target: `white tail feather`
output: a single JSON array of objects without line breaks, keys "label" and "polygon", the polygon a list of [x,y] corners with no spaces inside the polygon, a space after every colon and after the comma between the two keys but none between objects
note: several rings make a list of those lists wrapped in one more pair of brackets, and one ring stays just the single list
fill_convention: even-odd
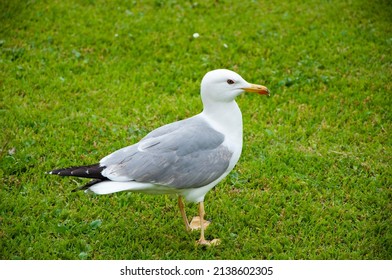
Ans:
[{"label": "white tail feather", "polygon": [[131,182],[122,182],[108,181],[104,181],[99,183],[92,185],[86,192],[90,191],[100,195],[107,194],[124,191],[140,192],[154,194],[170,194],[177,193],[178,189],[157,185],[149,183]]}]

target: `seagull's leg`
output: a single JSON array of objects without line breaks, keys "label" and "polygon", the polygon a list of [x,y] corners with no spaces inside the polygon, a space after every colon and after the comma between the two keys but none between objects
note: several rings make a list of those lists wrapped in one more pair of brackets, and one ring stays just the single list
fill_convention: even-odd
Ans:
[{"label": "seagull's leg", "polygon": [[[203,219],[202,218],[200,214],[200,203],[199,205],[199,215],[192,218],[192,219],[189,225],[191,230],[199,230],[202,228],[201,224],[203,223],[203,228],[205,229],[209,226],[211,222]],[[203,206],[203,218],[205,214],[204,209],[204,203]]]},{"label": "seagull's leg", "polygon": [[198,242],[198,244],[202,245],[206,245],[209,243],[205,240],[204,233],[204,217],[205,213],[204,208],[204,203],[202,200],[199,204],[199,208],[200,224],[201,233],[200,238]]},{"label": "seagull's leg", "polygon": [[[199,230],[201,227],[200,220],[200,216],[194,216],[190,224],[186,215],[185,207],[181,196],[178,196],[178,203],[182,217],[184,221],[185,226],[187,231],[194,230]],[[203,222],[204,228],[207,228],[210,223],[209,221],[204,220]]]},{"label": "seagull's leg", "polygon": [[186,215],[184,204],[182,200],[182,197],[180,196],[178,196],[178,203],[182,217],[184,221],[185,225],[187,231],[190,231],[191,229],[190,224],[189,226],[189,222]]},{"label": "seagull's leg", "polygon": [[220,243],[220,239],[206,240],[204,235],[205,227],[205,223],[204,217],[205,213],[204,208],[204,203],[203,201],[199,203],[199,209],[200,225],[201,233],[200,238],[197,243],[200,245],[219,245]]}]

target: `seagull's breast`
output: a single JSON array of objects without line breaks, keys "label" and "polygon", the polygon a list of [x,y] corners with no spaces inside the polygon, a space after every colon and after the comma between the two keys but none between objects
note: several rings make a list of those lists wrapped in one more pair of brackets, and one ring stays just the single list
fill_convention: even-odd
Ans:
[{"label": "seagull's breast", "polygon": [[228,173],[232,170],[239,159],[241,154],[243,142],[243,133],[242,114],[237,104],[234,100],[232,103],[226,103],[221,106],[217,106],[212,110],[205,110],[200,114],[205,120],[214,130],[218,131],[224,135],[225,139],[222,145],[226,146],[231,153],[232,151],[232,157],[230,163],[228,167],[227,172]]}]

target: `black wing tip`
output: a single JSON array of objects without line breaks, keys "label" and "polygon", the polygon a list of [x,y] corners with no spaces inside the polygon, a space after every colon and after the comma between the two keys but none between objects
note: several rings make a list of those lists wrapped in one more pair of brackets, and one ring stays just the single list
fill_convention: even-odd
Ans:
[{"label": "black wing tip", "polygon": [[104,166],[100,166],[100,164],[93,164],[95,165],[79,166],[53,170],[45,173],[50,175],[67,176],[72,176],[85,178],[100,179],[107,179],[106,177],[102,175],[102,171],[106,168]]},{"label": "black wing tip", "polygon": [[72,176],[72,174],[68,172],[65,172],[69,170],[67,169],[56,169],[54,170],[53,170],[45,172],[45,174],[50,175],[67,176]]},{"label": "black wing tip", "polygon": [[59,170],[53,170],[49,171],[46,171],[45,174],[48,175],[61,175],[58,173],[62,172]]}]

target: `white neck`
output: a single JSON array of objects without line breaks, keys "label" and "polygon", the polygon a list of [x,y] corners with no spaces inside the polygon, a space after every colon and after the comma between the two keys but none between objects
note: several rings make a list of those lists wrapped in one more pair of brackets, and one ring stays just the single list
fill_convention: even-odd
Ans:
[{"label": "white neck", "polygon": [[242,144],[242,130],[243,132],[242,123],[242,114],[237,104],[234,100],[229,102],[205,102],[208,104],[204,104],[204,109],[200,115],[207,119],[212,124],[214,128],[224,134],[228,139],[226,140],[237,142]]}]

